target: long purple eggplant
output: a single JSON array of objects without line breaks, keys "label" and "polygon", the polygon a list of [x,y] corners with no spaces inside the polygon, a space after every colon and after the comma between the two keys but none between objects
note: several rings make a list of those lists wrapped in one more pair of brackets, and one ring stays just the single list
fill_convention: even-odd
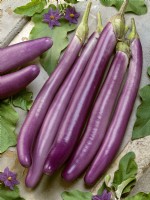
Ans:
[{"label": "long purple eggplant", "polygon": [[44,38],[40,38],[35,40],[31,40],[29,41],[23,42],[0,49],[0,74],[3,74],[16,69],[19,67],[20,67],[33,60],[40,55],[50,48],[53,44],[51,38],[45,37]]},{"label": "long purple eggplant", "polygon": [[[85,124],[86,119],[97,93],[108,62],[113,52],[117,42],[117,37],[119,36],[121,37],[124,30],[124,19],[123,15],[118,15],[113,18],[112,23],[108,23],[102,32],[97,44],[96,48],[78,84],[69,104],[60,126],[59,129],[52,152],[53,156],[53,164],[51,161],[51,165],[45,167],[45,171],[52,172],[53,168],[59,167],[68,159],[74,148],[77,141],[81,135],[83,129]],[[120,19],[120,26],[118,26],[118,19]],[[125,3],[121,9],[125,10],[124,9]],[[116,25],[116,18],[117,20],[117,28]]]},{"label": "long purple eggplant", "polygon": [[90,10],[91,4],[89,2],[85,13],[81,22],[81,23],[77,29],[76,33],[66,50],[57,67],[44,85],[40,92],[36,98],[32,107],[22,127],[19,135],[17,148],[19,160],[22,165],[26,167],[30,166],[32,162],[31,159],[31,155],[33,144],[35,140],[38,135],[39,131],[44,120],[45,116],[52,101],[57,91],[64,80],[67,74],[71,68],[80,51],[87,36],[88,32],[88,18]]},{"label": "long purple eggplant", "polygon": [[89,185],[93,185],[104,173],[110,165],[117,153],[119,149],[123,139],[132,111],[137,94],[141,78],[143,61],[142,47],[141,44],[138,34],[137,35],[135,24],[133,19],[132,21],[132,25],[133,29],[129,37],[132,42],[131,43],[131,51],[132,57],[131,57],[127,79],[124,86],[116,109],[113,118],[107,131],[106,136],[98,152],[87,173],[85,177],[85,183]]},{"label": "long purple eggplant", "polygon": [[41,176],[42,176],[44,164],[47,157],[50,149],[52,145],[62,119],[69,102],[71,97],[80,78],[85,68],[87,63],[91,56],[96,46],[99,37],[99,33],[95,31],[91,36],[88,42],[84,48],[80,56],[74,65],[71,71],[65,80],[65,81],[60,89],[56,95],[47,113],[43,123],[36,142],[34,149],[32,160],[32,164],[29,170],[29,173],[27,177],[26,184],[31,187],[35,186],[38,182]]},{"label": "long purple eggplant", "polygon": [[[73,153],[70,160],[62,174],[63,174],[64,179],[68,181],[72,181],[79,177],[81,174],[88,166],[94,157],[100,146],[102,142],[106,132],[113,110],[123,79],[126,72],[129,60],[130,50],[129,46],[125,43],[121,42],[119,42],[116,48],[117,51],[111,66],[107,77],[101,90],[94,106],[87,126],[83,135],[83,137],[75,151]],[[56,159],[53,155],[53,159],[51,162],[52,164],[56,162]]]},{"label": "long purple eggplant", "polygon": [[40,71],[39,67],[36,66],[36,65],[32,65],[15,72],[2,76],[0,76],[0,99],[4,99],[9,97],[19,92],[20,91],[33,81],[38,75]]},{"label": "long purple eggplant", "polygon": [[[51,146],[57,132],[62,119],[68,104],[78,82],[90,58],[94,51],[99,37],[102,30],[101,17],[102,16],[98,15],[98,24],[97,31],[92,34],[89,39],[87,43],[84,47],[80,56],[73,67],[72,71],[70,73],[59,91],[56,96],[46,116],[39,135],[37,143],[35,148],[37,148],[36,153],[37,158],[34,160],[36,160],[34,165],[37,166],[36,163],[39,158],[41,165],[41,169],[43,169],[44,164]],[[47,164],[46,164],[45,168],[46,170],[47,175],[48,174],[48,170],[46,168]],[[39,164],[38,166],[38,170],[33,169],[35,170],[33,171],[38,171],[39,169]],[[41,146],[45,148],[42,151]],[[39,153],[40,151],[41,155],[37,156]],[[49,158],[48,156],[47,162],[49,162]],[[56,165],[55,170],[52,171],[56,171],[57,167]],[[48,138],[49,136],[49,139],[44,139],[45,137]],[[43,162],[40,161],[43,160]]]}]

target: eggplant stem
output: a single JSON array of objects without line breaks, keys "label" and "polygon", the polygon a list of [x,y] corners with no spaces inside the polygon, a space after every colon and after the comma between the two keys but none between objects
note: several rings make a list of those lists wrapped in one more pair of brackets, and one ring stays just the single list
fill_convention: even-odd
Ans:
[{"label": "eggplant stem", "polygon": [[129,0],[124,0],[124,1],[120,9],[118,14],[122,16],[124,15],[126,9],[129,2]]},{"label": "eggplant stem", "polygon": [[139,38],[136,28],[136,26],[134,18],[132,18],[131,21],[131,28],[132,26],[131,31],[128,37],[128,38],[130,41],[136,38]]},{"label": "eggplant stem", "polygon": [[99,11],[97,14],[97,27],[96,32],[101,33],[103,29],[102,23],[102,19],[101,14]]},{"label": "eggplant stem", "polygon": [[83,16],[81,22],[78,27],[76,31],[76,35],[80,40],[83,44],[86,39],[88,35],[89,28],[88,27],[88,20],[91,7],[92,3],[90,0],[87,5]]}]

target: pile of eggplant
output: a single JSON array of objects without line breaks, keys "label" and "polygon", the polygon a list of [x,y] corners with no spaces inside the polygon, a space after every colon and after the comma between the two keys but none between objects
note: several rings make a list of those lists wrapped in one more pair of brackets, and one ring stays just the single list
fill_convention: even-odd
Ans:
[{"label": "pile of eggplant", "polygon": [[[25,65],[39,56],[46,51],[51,47],[53,43],[51,39],[44,37],[46,38],[41,38],[34,40],[23,42],[3,48],[0,48],[0,99],[4,99],[14,95],[16,94],[24,88],[29,84],[38,76],[40,71],[39,67],[35,65],[31,65],[26,67],[24,67]],[[23,67],[25,68],[20,68]]]},{"label": "pile of eggplant", "polygon": [[124,13],[128,2],[125,0],[118,14],[112,17],[105,27],[106,28],[102,28],[100,14],[98,14],[98,25],[96,30],[85,43],[88,33],[88,19],[91,6],[91,2],[88,3],[81,22],[74,36],[62,57],[57,67],[45,84],[36,98],[32,107],[28,114],[19,134],[17,147],[18,157],[23,166],[29,168],[26,180],[27,187],[35,187],[38,183],[43,173],[51,176],[56,171],[65,164],[66,164],[61,176],[68,181],[75,181],[82,173],[86,172],[85,177],[85,183],[92,186],[104,173],[110,165],[118,151],[123,139],[137,94],[140,82],[142,70],[142,48],[140,40],[136,30],[134,19],[132,19],[132,27],[130,33],[126,37]]}]

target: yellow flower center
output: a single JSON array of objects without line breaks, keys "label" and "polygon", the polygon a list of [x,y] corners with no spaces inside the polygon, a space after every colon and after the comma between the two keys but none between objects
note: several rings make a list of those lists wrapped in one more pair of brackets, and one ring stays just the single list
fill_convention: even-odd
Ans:
[{"label": "yellow flower center", "polygon": [[55,19],[55,16],[51,15],[50,18],[51,20]]},{"label": "yellow flower center", "polygon": [[70,15],[71,18],[74,18],[75,15],[72,13]]},{"label": "yellow flower center", "polygon": [[10,177],[6,178],[10,181],[12,180],[12,177]]}]

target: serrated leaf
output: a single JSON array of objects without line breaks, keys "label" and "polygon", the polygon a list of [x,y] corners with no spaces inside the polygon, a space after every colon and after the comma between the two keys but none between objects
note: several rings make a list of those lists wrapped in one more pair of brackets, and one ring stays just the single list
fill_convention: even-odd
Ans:
[{"label": "serrated leaf", "polygon": [[14,10],[15,13],[18,14],[27,16],[31,17],[32,16],[36,13],[41,13],[46,5],[46,0],[30,0],[32,1],[27,4],[23,6],[19,7]]},{"label": "serrated leaf", "polygon": [[[136,1],[136,2],[135,4],[135,0],[129,0],[128,6],[127,7],[126,12],[131,12],[136,14],[137,15],[142,15],[147,13],[147,5],[145,4],[145,0],[140,0]],[[101,3],[105,6],[113,6],[117,8],[117,10],[119,10],[124,0],[118,0],[120,1],[116,0],[100,0]]]},{"label": "serrated leaf", "polygon": [[42,22],[43,18],[43,14],[47,13],[50,8],[49,6],[49,8],[44,10],[41,14],[36,14],[32,17],[32,21],[33,21],[35,25],[30,34],[30,38],[33,39],[39,38],[42,37],[51,37],[53,41],[53,45],[51,49],[50,49],[40,57],[40,61],[42,65],[49,75],[53,70],[54,70],[58,63],[59,58],[61,53],[67,46],[69,42],[67,35],[69,31],[70,32],[73,31],[76,27],[77,26],[73,24],[69,24],[66,20],[62,19],[60,20],[61,26],[59,27],[55,27],[52,29],[51,30],[47,23],[44,23]]},{"label": "serrated leaf", "polygon": [[24,89],[16,95],[12,97],[11,101],[13,105],[13,106],[18,107],[26,111],[30,110],[30,109],[32,105],[33,101],[32,96],[33,98],[33,93],[28,91],[25,89]]},{"label": "serrated leaf", "polygon": [[119,165],[119,169],[115,172],[114,177],[112,184],[112,185],[115,189],[117,191],[119,186],[125,181],[128,179],[131,179],[132,182],[132,179],[131,178],[135,179],[137,173],[137,169],[138,169],[137,165],[135,161],[135,154],[132,152],[130,152],[128,153],[120,160]]},{"label": "serrated leaf", "polygon": [[16,185],[14,189],[15,190],[11,190],[7,188],[2,185],[0,185],[0,200],[24,200],[24,198],[20,197],[19,189]]},{"label": "serrated leaf", "polygon": [[74,4],[78,3],[78,0],[65,0],[65,2],[69,3]]},{"label": "serrated leaf", "polygon": [[9,101],[1,101],[0,104],[0,153],[2,153],[8,149],[10,147],[16,145],[16,137],[15,130],[18,119],[18,115],[17,113],[10,104]]},{"label": "serrated leaf", "polygon": [[134,178],[128,178],[128,179],[124,181],[119,185],[118,186],[116,192],[115,192],[118,199],[120,199],[123,194],[126,194],[123,192],[126,187],[130,184],[130,187],[128,187],[129,192],[130,191],[132,186],[134,186],[129,183],[133,183],[134,180],[134,184],[136,179]]},{"label": "serrated leaf", "polygon": [[[150,135],[150,85],[147,85],[140,90],[139,94],[141,99],[141,103],[139,107],[137,108],[137,112],[136,114],[137,118],[133,128],[132,136],[132,140],[138,139]],[[150,68],[148,68],[148,75],[150,75]]]},{"label": "serrated leaf", "polygon": [[92,196],[92,193],[88,192],[84,192],[76,190],[72,190],[74,191],[67,192],[67,191],[62,193],[61,197],[62,197],[63,200],[91,200]]},{"label": "serrated leaf", "polygon": [[141,192],[139,193],[134,196],[125,198],[124,200],[150,200],[150,193],[146,194],[146,193]]}]

